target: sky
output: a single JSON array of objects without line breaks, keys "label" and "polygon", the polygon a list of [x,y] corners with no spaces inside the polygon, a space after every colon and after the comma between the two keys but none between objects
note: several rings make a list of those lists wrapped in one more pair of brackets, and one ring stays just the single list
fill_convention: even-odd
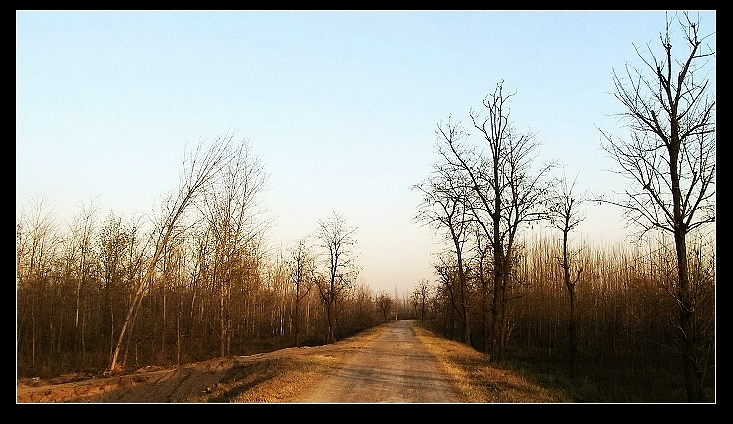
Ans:
[{"label": "sky", "polygon": [[[615,115],[623,111],[613,94],[612,71],[623,71],[627,62],[639,64],[634,46],[659,48],[659,35],[666,25],[664,11],[21,11],[16,11],[16,215],[40,198],[49,203],[58,223],[67,225],[83,204],[96,206],[102,219],[110,212],[122,217],[152,213],[163,195],[176,190],[186,147],[233,132],[237,140],[248,139],[268,174],[267,188],[259,197],[272,222],[267,235],[271,248],[285,248],[316,231],[319,222],[338,212],[356,231],[356,262],[361,268],[360,281],[379,291],[404,295],[424,279],[433,280],[433,258],[444,246],[439,235],[414,220],[421,198],[412,186],[426,179],[437,156],[435,130],[448,116],[470,126],[469,111],[481,108],[482,101],[503,80],[505,92],[516,92],[508,104],[513,125],[520,131],[532,131],[541,144],[536,162],[559,160],[569,177],[577,177],[577,189],[608,193],[629,188],[602,147],[601,129],[618,136],[628,133]],[[619,211],[609,206],[588,205],[575,237],[599,243],[622,243],[629,232]],[[715,11],[700,11],[703,34],[715,33]],[[707,40],[715,50],[715,36]]]}]

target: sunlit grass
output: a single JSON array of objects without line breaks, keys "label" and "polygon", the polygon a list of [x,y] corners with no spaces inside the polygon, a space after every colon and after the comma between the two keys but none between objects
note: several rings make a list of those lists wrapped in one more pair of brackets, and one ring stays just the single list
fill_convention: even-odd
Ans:
[{"label": "sunlit grass", "polygon": [[542,387],[530,381],[519,373],[490,364],[489,357],[464,344],[454,341],[448,340],[437,335],[430,335],[429,330],[419,327],[415,327],[416,334],[421,341],[436,358],[444,372],[449,375],[463,402],[482,403],[551,403],[570,402],[570,398],[558,390],[554,390]]},{"label": "sunlit grass", "polygon": [[[490,363],[488,356],[464,344],[446,339],[419,326],[414,326],[418,338],[439,363],[440,367],[449,377],[460,402],[473,403],[558,403],[573,401],[558,388],[544,387],[522,373]],[[204,393],[185,400],[189,402],[230,402],[255,403],[297,402],[298,397],[324,377],[327,372],[346,358],[352,346],[350,338],[336,344],[342,349],[330,350],[325,354],[306,349],[300,355],[255,362],[234,367],[227,378],[208,388]],[[372,338],[378,333],[368,331],[360,335],[362,343],[363,337]]]},{"label": "sunlit grass", "polygon": [[287,401],[296,397],[322,377],[329,367],[332,360],[322,355],[305,355],[296,358],[286,357],[263,361],[259,361],[234,367],[227,378],[208,388],[201,394],[185,399],[185,402],[244,403],[269,403]]}]

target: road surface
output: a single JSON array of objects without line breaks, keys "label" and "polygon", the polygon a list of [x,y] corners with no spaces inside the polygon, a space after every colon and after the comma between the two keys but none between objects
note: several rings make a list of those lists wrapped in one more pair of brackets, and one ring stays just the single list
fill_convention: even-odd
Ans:
[{"label": "road surface", "polygon": [[412,321],[400,320],[380,327],[379,333],[344,360],[343,364],[328,372],[327,376],[319,382],[309,391],[298,398],[296,402],[321,403],[370,403],[383,402],[406,403],[450,403],[459,401],[449,382],[449,378],[442,372],[438,364],[422,344],[415,334]]}]

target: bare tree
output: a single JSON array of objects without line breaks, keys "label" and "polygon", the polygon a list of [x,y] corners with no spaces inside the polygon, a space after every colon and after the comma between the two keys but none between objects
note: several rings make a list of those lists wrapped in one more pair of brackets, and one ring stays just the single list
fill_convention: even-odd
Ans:
[{"label": "bare tree", "polygon": [[338,214],[334,211],[328,219],[319,221],[317,232],[317,237],[326,252],[325,264],[327,268],[323,279],[317,279],[319,291],[327,309],[328,330],[327,343],[333,343],[337,340],[335,334],[337,315],[337,302],[339,295],[347,289],[356,279],[356,268],[354,262],[355,257],[352,249],[356,242],[354,238],[356,228],[347,225],[342,215]]},{"label": "bare tree", "polygon": [[139,282],[122,325],[115,347],[112,353],[107,373],[113,373],[119,370],[119,355],[126,338],[129,329],[139,308],[145,293],[155,273],[157,263],[171,239],[180,230],[179,225],[181,220],[194,201],[213,184],[223,166],[227,164],[227,146],[234,134],[226,134],[216,139],[208,148],[201,140],[196,148],[184,161],[184,166],[178,192],[169,196],[166,200],[160,219],[152,236],[153,254]]},{"label": "bare tree", "polygon": [[83,322],[84,318],[82,311],[83,307],[83,292],[90,283],[90,278],[94,264],[94,250],[93,239],[96,221],[97,209],[92,201],[89,205],[82,205],[80,210],[74,218],[70,227],[70,239],[66,246],[66,257],[64,261],[65,267],[69,267],[69,278],[75,281],[74,330],[75,343],[81,351],[83,357],[86,352],[86,343],[84,331],[85,326]]},{"label": "bare tree", "polygon": [[475,242],[473,248],[474,252],[471,266],[474,270],[474,277],[477,281],[480,292],[481,316],[481,347],[484,351],[488,351],[490,345],[489,340],[489,327],[490,329],[489,318],[491,315],[491,306],[489,293],[489,289],[491,281],[491,264],[489,260],[491,253],[491,246],[482,230],[481,226],[474,222],[471,229]]},{"label": "bare tree", "polygon": [[50,204],[45,198],[40,197],[31,201],[31,212],[21,211],[16,226],[16,289],[18,293],[18,299],[22,298],[27,303],[15,305],[19,312],[17,328],[18,334],[27,333],[26,339],[31,346],[22,346],[30,358],[30,366],[35,368],[37,352],[42,350],[44,321],[39,314],[46,308],[44,302],[46,288],[51,278],[52,270],[59,246],[55,216]]},{"label": "bare tree", "polygon": [[696,311],[693,282],[690,278],[686,238],[689,233],[702,226],[715,223],[715,154],[716,150],[715,129],[715,104],[714,93],[710,94],[706,67],[715,56],[715,52],[704,49],[703,42],[713,34],[704,37],[700,33],[700,22],[691,19],[687,12],[682,18],[677,19],[687,51],[677,60],[672,53],[671,19],[666,19],[666,30],[659,35],[663,54],[657,57],[649,45],[645,52],[635,47],[637,55],[647,68],[640,70],[627,63],[625,78],[614,73],[615,95],[626,110],[619,115],[629,122],[629,139],[615,138],[601,130],[606,143],[603,147],[621,167],[620,173],[630,179],[637,190],[625,192],[620,200],[606,199],[602,200],[622,207],[628,220],[640,227],[642,235],[653,229],[671,234],[674,239],[677,263],[677,279],[674,294],[678,309],[678,336],[688,400],[694,403],[703,399],[703,377],[705,370],[700,369],[701,360],[698,352],[707,350],[696,345],[707,339],[699,337],[696,330]]},{"label": "bare tree", "polygon": [[136,228],[123,225],[121,217],[116,217],[111,211],[97,236],[98,242],[98,255],[100,272],[102,313],[100,321],[101,329],[100,333],[103,339],[108,340],[110,350],[114,349],[114,336],[116,304],[126,297],[120,295],[127,276],[131,276],[134,271],[126,268],[126,254],[135,240]]},{"label": "bare tree", "polygon": [[393,300],[388,293],[380,292],[376,297],[375,302],[378,309],[382,314],[385,323],[389,321],[389,317],[395,305]]},{"label": "bare tree", "polygon": [[469,287],[465,284],[461,282],[462,278],[459,274],[459,267],[455,253],[445,253],[438,256],[433,266],[437,275],[441,290],[447,302],[447,306],[451,306],[450,317],[450,334],[452,339],[455,328],[455,322],[454,317],[457,316],[462,326],[462,331],[461,340],[466,343],[470,343],[470,329],[467,322],[469,318],[470,306],[468,302],[468,295]]},{"label": "bare tree", "polygon": [[[442,232],[452,248],[452,252],[455,256],[455,273],[458,278],[457,284],[453,285],[451,279],[443,278],[444,283],[450,283],[448,287],[451,291],[453,304],[463,325],[463,341],[470,344],[470,293],[466,267],[468,263],[464,257],[464,246],[468,240],[471,217],[469,210],[469,185],[464,178],[464,173],[456,172],[456,168],[444,155],[442,160],[433,164],[433,174],[424,182],[412,187],[422,193],[423,197],[416,219],[438,231]],[[439,138],[447,132],[452,140],[462,136],[460,127],[449,120],[448,124],[439,133]],[[440,140],[437,149],[441,151]],[[449,270],[441,268],[445,273]]]},{"label": "bare tree", "polygon": [[565,175],[560,181],[559,191],[551,201],[549,211],[549,218],[553,226],[561,231],[563,235],[562,242],[562,257],[557,259],[563,270],[563,280],[569,296],[569,319],[568,328],[570,353],[569,351],[570,378],[573,379],[575,375],[578,348],[577,335],[577,320],[575,306],[575,289],[583,269],[576,259],[578,252],[571,252],[569,248],[569,233],[573,230],[585,219],[577,210],[585,200],[583,196],[576,196],[573,192],[577,178],[569,187]]},{"label": "bare tree", "polygon": [[290,282],[294,287],[295,308],[294,317],[295,323],[294,327],[295,337],[295,346],[298,347],[300,342],[300,303],[309,293],[315,280],[315,267],[316,269],[315,256],[306,238],[297,241],[295,246],[290,249],[290,257],[287,264]]},{"label": "bare tree", "polygon": [[430,293],[430,289],[429,280],[425,279],[421,279],[417,286],[413,292],[413,296],[415,307],[420,306],[420,316],[421,322],[425,322],[426,308],[426,304],[429,300]]},{"label": "bare tree", "polygon": [[485,97],[483,104],[483,113],[471,110],[469,114],[474,127],[483,139],[485,148],[479,151],[466,145],[467,134],[460,128],[460,124],[448,125],[446,129],[438,127],[446,149],[443,155],[452,168],[464,174],[472,194],[468,205],[476,225],[480,226],[492,252],[492,274],[493,284],[491,336],[491,356],[493,361],[502,361],[509,331],[508,302],[515,296],[510,293],[512,284],[521,283],[513,272],[518,256],[517,233],[523,226],[545,218],[544,204],[547,199],[549,184],[543,179],[555,163],[547,163],[535,172],[531,167],[538,144],[533,133],[518,133],[509,120],[509,110],[505,105],[514,94],[504,94],[503,82],[499,82],[493,93]]},{"label": "bare tree", "polygon": [[215,261],[213,274],[214,284],[218,288],[219,304],[219,323],[220,355],[224,357],[230,354],[232,325],[231,300],[233,287],[238,285],[254,271],[251,266],[253,257],[256,257],[261,238],[269,222],[261,217],[265,211],[258,204],[259,196],[264,189],[267,179],[261,160],[253,152],[249,140],[244,139],[238,145],[228,144],[226,150],[227,164],[222,168],[220,176],[210,189],[203,192],[201,205],[213,237]]}]

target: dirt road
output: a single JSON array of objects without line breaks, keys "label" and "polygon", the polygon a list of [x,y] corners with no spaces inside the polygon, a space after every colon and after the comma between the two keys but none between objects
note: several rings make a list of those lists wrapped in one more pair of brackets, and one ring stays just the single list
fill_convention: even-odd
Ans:
[{"label": "dirt road", "polygon": [[414,321],[396,321],[384,326],[339,366],[330,371],[328,375],[306,393],[295,400],[297,402],[348,403],[404,402],[417,403],[423,402],[434,403],[459,402],[446,375],[441,371],[436,361],[416,336],[413,327]]},{"label": "dirt road", "polygon": [[279,402],[320,403],[425,402],[436,403],[460,401],[433,357],[415,334],[421,330],[414,321],[397,321],[367,329],[361,333],[333,344],[306,348],[291,348],[255,355],[214,359],[207,361],[186,364],[173,369],[142,369],[132,373],[114,377],[96,377],[63,381],[63,377],[49,381],[37,379],[21,379],[17,385],[17,402],[37,402],[165,403],[170,402]]},{"label": "dirt road", "polygon": [[[284,402],[289,403],[383,403],[548,402],[566,402],[567,398],[533,383],[510,371],[493,367],[486,356],[463,344],[438,337],[415,321],[395,321],[367,329],[358,334],[328,345],[284,349],[254,355],[219,358],[172,367],[147,367],[117,376],[86,376],[74,373],[49,379],[31,378],[17,379],[17,403],[77,402],[110,403],[228,403],[233,402],[256,403]],[[450,372],[449,378],[442,370]]]}]

